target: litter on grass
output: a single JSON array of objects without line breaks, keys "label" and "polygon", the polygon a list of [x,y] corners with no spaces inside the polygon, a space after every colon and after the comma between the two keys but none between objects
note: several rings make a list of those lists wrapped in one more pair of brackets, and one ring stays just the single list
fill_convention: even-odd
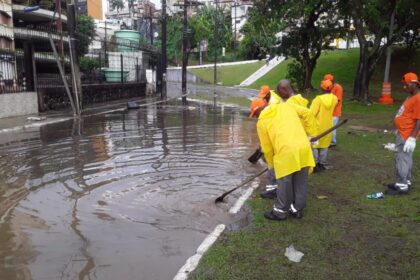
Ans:
[{"label": "litter on grass", "polygon": [[386,143],[388,144],[383,144],[383,147],[388,150],[391,151],[395,152],[396,151],[395,144],[393,143]]},{"label": "litter on grass", "polygon": [[293,245],[291,245],[285,249],[285,255],[290,261],[295,262],[300,262],[301,259],[304,255],[305,254],[301,252],[296,250]]},{"label": "litter on grass", "polygon": [[318,195],[317,198],[322,200],[327,199],[328,199],[328,196],[322,195]]}]

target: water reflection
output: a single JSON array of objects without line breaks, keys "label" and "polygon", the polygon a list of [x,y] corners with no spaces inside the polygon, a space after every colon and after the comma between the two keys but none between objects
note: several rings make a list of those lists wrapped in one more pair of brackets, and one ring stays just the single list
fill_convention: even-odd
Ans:
[{"label": "water reflection", "polygon": [[119,112],[85,118],[81,120],[43,126],[38,130],[22,132],[0,142],[0,279],[171,279],[186,258],[192,255],[204,237],[217,223],[230,221],[225,210],[213,206],[213,199],[245,178],[248,172],[255,172],[255,168],[246,162],[246,158],[256,145],[255,124],[235,110],[191,104],[187,107],[173,105],[161,106],[152,106],[135,111]]}]

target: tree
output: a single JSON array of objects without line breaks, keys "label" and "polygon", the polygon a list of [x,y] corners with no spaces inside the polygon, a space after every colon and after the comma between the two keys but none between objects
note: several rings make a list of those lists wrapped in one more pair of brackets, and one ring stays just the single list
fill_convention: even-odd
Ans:
[{"label": "tree", "polygon": [[124,6],[124,1],[122,0],[109,0],[110,6],[113,10],[117,10],[118,13],[120,11],[118,10],[124,9],[125,5]]},{"label": "tree", "polygon": [[[407,31],[412,30],[416,31],[418,29],[420,20],[420,2],[416,0],[371,0],[367,1],[361,0],[342,1],[342,14],[347,13],[351,16],[355,30],[360,46],[360,56],[353,91],[353,98],[357,100],[370,100],[369,84],[378,61],[384,56],[386,50],[390,46]],[[395,12],[395,23],[392,28],[393,33],[390,37],[391,16]]]},{"label": "tree", "polygon": [[297,81],[298,88],[302,90],[312,89],[312,75],[322,51],[329,48],[330,41],[344,33],[344,19],[337,13],[339,1],[335,0],[330,1],[322,0],[294,1],[292,0],[282,1],[281,13],[282,21],[285,25],[286,36],[282,37],[278,50],[278,52],[286,56],[289,56],[295,59],[295,63],[290,66],[289,70],[289,75],[293,73]]},{"label": "tree", "polygon": [[77,52],[79,56],[80,57],[81,57],[88,53],[89,49],[89,46],[93,39],[95,35],[95,29],[94,20],[89,16],[85,16],[81,15],[83,16],[77,16],[76,19],[76,24],[75,37],[77,41]]},{"label": "tree", "polygon": [[[197,14],[189,19],[189,26],[193,33],[193,37],[189,40],[192,48],[198,45],[200,41],[207,40],[209,44],[208,47],[208,53],[213,58],[215,50],[216,51],[220,52],[222,46],[226,47],[229,51],[230,48],[233,34],[232,33],[230,11],[219,8],[217,10],[213,7],[205,6],[199,10]],[[217,30],[216,27],[216,22],[217,24]]]},{"label": "tree", "polygon": [[279,5],[279,1],[254,1],[254,8],[250,11],[248,20],[240,31],[244,34],[244,38],[241,42],[239,49],[241,56],[251,59],[256,58],[262,58],[265,54],[273,52],[273,48],[276,43],[276,39],[275,35],[284,27],[277,12],[281,10],[281,6]]},{"label": "tree", "polygon": [[168,59],[178,61],[182,56],[182,33],[183,31],[182,18],[177,15],[175,15],[167,17],[167,51]]}]

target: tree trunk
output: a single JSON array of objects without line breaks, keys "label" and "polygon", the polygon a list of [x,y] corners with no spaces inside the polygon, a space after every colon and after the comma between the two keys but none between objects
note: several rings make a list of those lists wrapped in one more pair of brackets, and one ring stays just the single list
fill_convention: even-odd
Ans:
[{"label": "tree trunk", "polygon": [[360,46],[360,54],[359,61],[355,78],[353,90],[353,99],[361,101],[364,97],[364,93],[366,92],[365,87],[366,89],[366,82],[368,67],[368,60],[369,58],[367,42],[359,40]]},{"label": "tree trunk", "polygon": [[303,89],[306,90],[312,89],[314,88],[311,82],[313,72],[315,67],[315,63],[312,60],[308,59],[306,60],[304,60],[304,65],[303,63],[304,69],[304,78],[303,85],[304,85]]}]

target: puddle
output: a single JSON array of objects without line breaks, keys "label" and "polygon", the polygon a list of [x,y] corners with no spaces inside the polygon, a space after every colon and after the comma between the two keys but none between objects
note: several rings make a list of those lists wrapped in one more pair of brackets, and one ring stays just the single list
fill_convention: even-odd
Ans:
[{"label": "puddle", "polygon": [[162,107],[152,106],[133,111],[115,112],[99,116],[92,116],[76,122],[70,121],[47,125],[31,130],[9,134],[0,141],[0,279],[143,279],[154,280],[171,279],[206,236],[217,224],[224,223],[232,230],[248,223],[248,219],[244,213],[234,217],[228,215],[227,211],[234,201],[233,196],[228,199],[229,203],[218,207],[214,203],[214,199],[261,169],[246,162],[257,145],[255,122],[235,108],[220,109],[194,103],[194,110],[175,105]]}]

